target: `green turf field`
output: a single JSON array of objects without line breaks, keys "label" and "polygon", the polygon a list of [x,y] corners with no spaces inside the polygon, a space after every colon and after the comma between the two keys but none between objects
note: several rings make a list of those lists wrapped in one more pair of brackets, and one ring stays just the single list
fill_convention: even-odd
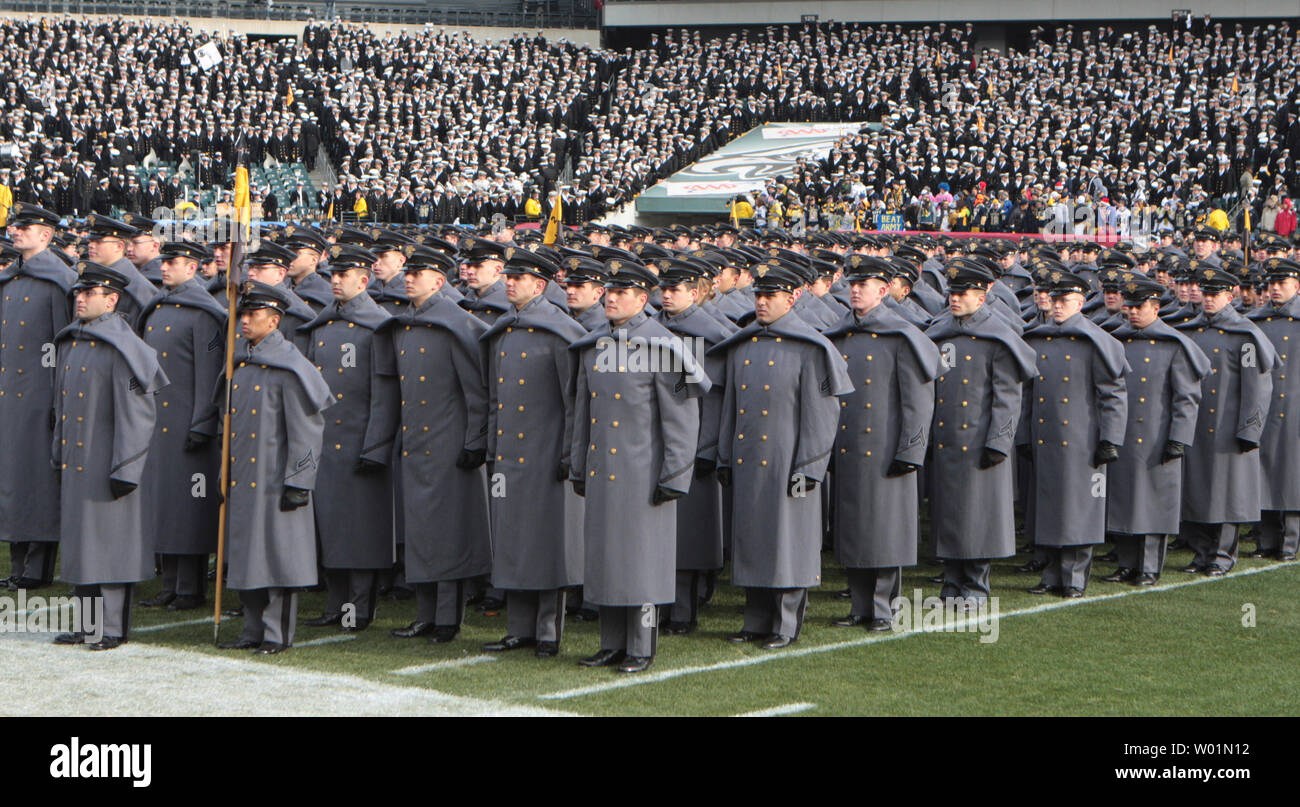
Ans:
[{"label": "green turf field", "polygon": [[[375,625],[345,639],[336,628],[299,628],[296,647],[280,656],[264,657],[212,647],[211,612],[136,609],[131,644],[196,652],[300,671],[355,676],[390,687],[422,688],[494,703],[592,715],[732,715],[766,711],[810,715],[1300,715],[1294,694],[1300,686],[1300,564],[1243,559],[1232,576],[1213,580],[1176,571],[1191,555],[1180,551],[1169,555],[1166,572],[1155,590],[1098,582],[1114,565],[1098,564],[1084,600],[1031,596],[1023,590],[1039,578],[1014,571],[1024,558],[996,563],[992,580],[1000,611],[995,642],[981,642],[976,631],[878,634],[829,626],[829,619],[848,613],[848,602],[833,595],[845,585],[842,571],[827,558],[825,585],[812,592],[805,629],[797,644],[778,652],[727,643],[723,637],[739,628],[743,593],[724,583],[691,636],[663,636],[651,671],[630,677],[612,670],[579,668],[576,660],[599,649],[597,625],[569,620],[559,658],[538,660],[529,649],[494,656],[481,653],[480,645],[504,635],[505,615],[488,617],[471,608],[460,638],[448,645],[390,638],[387,632],[414,619],[414,601],[383,601]],[[904,596],[921,587],[927,597],[938,594],[938,586],[925,580],[935,569],[924,566],[905,571]],[[324,594],[304,595],[299,620],[320,614]],[[241,620],[226,619],[222,638],[234,638]],[[157,581],[140,586],[136,599],[154,594]],[[1246,604],[1253,605],[1254,627],[1243,626]],[[67,589],[58,585],[33,594],[62,595]],[[83,648],[60,648],[63,653],[84,653]]]}]

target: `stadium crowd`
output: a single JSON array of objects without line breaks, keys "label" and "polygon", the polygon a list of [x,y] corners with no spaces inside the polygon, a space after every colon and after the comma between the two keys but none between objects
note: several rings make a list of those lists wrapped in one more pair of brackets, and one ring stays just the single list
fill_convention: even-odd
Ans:
[{"label": "stadium crowd", "polygon": [[[1291,199],[1300,193],[1293,152],[1300,135],[1292,70],[1300,43],[1289,23],[1225,27],[1206,18],[1119,35],[1112,27],[1035,29],[1026,49],[981,49],[972,26],[893,27],[845,23],[754,29],[711,39],[682,29],[620,52],[519,34],[498,42],[430,29],[393,35],[341,23],[309,25],[299,42],[217,37],[180,23],[56,20],[3,22],[0,43],[12,56],[0,76],[0,139],[10,146],[0,199],[25,200],[69,216],[173,207],[187,193],[178,172],[191,175],[199,188],[228,185],[235,137],[245,131],[251,159],[314,164],[322,146],[340,186],[309,201],[321,215],[403,223],[474,223],[495,216],[541,218],[549,210],[548,191],[561,190],[567,224],[594,219],[757,124],[781,120],[864,121],[864,130],[843,137],[822,160],[807,160],[750,201],[762,220],[787,227],[797,215],[814,224],[873,223],[881,212],[903,213],[910,228],[1036,232],[1080,204],[1132,230],[1189,229],[1216,208],[1244,223],[1242,201],[1255,226],[1294,227]],[[201,67],[199,49],[215,42],[223,59]]]}]

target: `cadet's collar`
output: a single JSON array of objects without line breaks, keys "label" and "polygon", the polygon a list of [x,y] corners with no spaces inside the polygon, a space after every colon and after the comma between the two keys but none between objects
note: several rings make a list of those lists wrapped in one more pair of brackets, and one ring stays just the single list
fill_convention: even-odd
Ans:
[{"label": "cadet's collar", "polygon": [[354,311],[363,305],[362,297],[368,297],[367,292],[363,291],[352,298],[346,301],[339,301],[337,306],[339,311]]},{"label": "cadet's collar", "polygon": [[253,344],[250,340],[245,340],[248,346],[248,353],[250,357],[258,353],[264,353],[277,345],[284,340],[284,335],[277,329],[273,330],[257,344]]},{"label": "cadet's collar", "polygon": [[539,307],[540,303],[545,300],[545,294],[538,294],[538,295],[531,299],[521,308],[517,309],[517,313],[521,314],[532,309]]},{"label": "cadet's collar", "polygon": [[647,315],[644,308],[635,314],[624,323],[616,328],[612,328],[612,330],[619,330],[626,331],[638,327],[647,320]]},{"label": "cadet's collar", "polygon": [[692,304],[675,315],[670,313],[665,309],[661,309],[662,314],[666,320],[676,321],[684,318],[693,313],[695,309],[700,307],[696,304],[692,303]]},{"label": "cadet's collar", "polygon": [[965,318],[953,317],[959,327],[967,327],[976,325],[987,319],[991,313],[988,302],[986,299],[985,303],[981,304],[977,309]]}]

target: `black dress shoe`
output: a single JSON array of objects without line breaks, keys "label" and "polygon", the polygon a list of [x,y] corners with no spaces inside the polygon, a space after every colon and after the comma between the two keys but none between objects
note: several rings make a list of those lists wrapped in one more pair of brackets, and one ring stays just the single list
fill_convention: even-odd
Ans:
[{"label": "black dress shoe", "polygon": [[1277,554],[1277,550],[1273,549],[1256,549],[1256,550],[1247,554],[1247,557],[1258,559],[1267,559],[1275,557]]},{"label": "black dress shoe", "polygon": [[1032,559],[1021,566],[1017,567],[1017,571],[1023,573],[1033,573],[1041,571],[1047,564],[1046,559]]},{"label": "black dress shoe", "polygon": [[127,640],[123,637],[109,636],[104,636],[101,640],[87,645],[87,648],[92,651],[99,651],[115,649],[126,643]]},{"label": "black dress shoe", "polygon": [[1117,551],[1111,551],[1095,557],[1095,560],[1103,562],[1118,562]]},{"label": "black dress shoe", "polygon": [[414,638],[432,633],[437,626],[431,622],[422,622],[417,620],[412,622],[404,628],[391,630],[390,634],[392,637],[405,639],[410,638]]},{"label": "black dress shoe", "polygon": [[1154,586],[1158,580],[1158,575],[1147,573],[1142,573],[1132,580],[1133,585],[1140,586]]},{"label": "black dress shoe", "polygon": [[1052,593],[1060,593],[1062,589],[1060,586],[1051,586],[1040,582],[1040,583],[1026,590],[1029,594],[1042,595]]},{"label": "black dress shoe", "polygon": [[319,627],[342,624],[343,614],[339,612],[331,614],[327,613],[319,617],[304,621],[303,624],[310,627]]},{"label": "black dress shoe", "polygon": [[928,582],[936,584],[943,584],[945,581],[945,575],[941,573],[937,575],[926,578]]},{"label": "black dress shoe", "polygon": [[838,627],[854,627],[862,624],[868,621],[866,617],[851,614],[845,617],[833,619],[830,625]]},{"label": "black dress shoe", "polygon": [[85,643],[86,633],[78,631],[74,633],[63,633],[56,636],[54,640],[54,644],[63,645],[75,645]]},{"label": "black dress shoe", "polygon": [[222,614],[223,617],[242,617],[244,612],[242,606],[228,609],[223,609]]},{"label": "black dress shoe", "polygon": [[652,665],[652,657],[644,657],[630,656],[625,659],[619,667],[619,673],[642,673]]},{"label": "black dress shoe", "polygon": [[501,652],[530,647],[535,647],[537,644],[537,639],[530,637],[521,637],[508,635],[496,642],[483,644],[482,649],[486,652]]},{"label": "black dress shoe", "polygon": [[433,644],[437,644],[448,643],[455,639],[459,632],[459,626],[435,626],[428,637],[428,641]]},{"label": "black dress shoe", "polygon": [[623,650],[602,649],[594,655],[584,658],[578,662],[580,666],[589,667],[597,667],[610,666],[621,663],[626,657],[626,652]]},{"label": "black dress shoe", "polygon": [[358,619],[351,625],[342,625],[342,632],[347,633],[355,633],[363,631],[369,627],[371,623],[371,619]]},{"label": "black dress shoe", "polygon": [[697,626],[696,622],[667,621],[663,625],[660,631],[672,635],[685,635],[694,631]]},{"label": "black dress shoe", "polygon": [[1082,589],[1075,587],[1066,587],[1060,591],[1060,597],[1072,599],[1084,597],[1084,592]]},{"label": "black dress shoe", "polygon": [[17,577],[11,576],[0,582],[0,589],[6,589],[12,591],[17,591]]},{"label": "black dress shoe", "polygon": [[779,634],[773,634],[762,644],[762,648],[771,650],[783,648],[788,646],[794,641],[793,637]]},{"label": "black dress shoe", "polygon": [[1133,568],[1120,568],[1113,574],[1100,578],[1102,582],[1113,583],[1131,582],[1138,574],[1138,570]]},{"label": "black dress shoe", "polygon": [[173,592],[161,591],[152,598],[138,600],[137,606],[146,608],[155,607],[164,607],[170,605],[178,596]]},{"label": "black dress shoe", "polygon": [[886,632],[893,630],[893,619],[877,618],[871,620],[867,627],[868,632]]},{"label": "black dress shoe", "polygon": [[727,637],[728,641],[734,643],[745,643],[759,641],[766,638],[766,635],[756,632],[743,630],[737,633],[731,634]]},{"label": "black dress shoe", "polygon": [[1279,552],[1276,559],[1282,562],[1289,562],[1297,560],[1297,553]]},{"label": "black dress shoe", "polygon": [[257,649],[261,646],[261,642],[240,638],[234,641],[222,643],[217,647],[224,650],[250,650]]},{"label": "black dress shoe", "polygon": [[204,597],[195,595],[186,595],[184,596],[175,596],[167,606],[168,611],[176,611],[203,608],[207,603]]},{"label": "black dress shoe", "polygon": [[478,605],[479,610],[486,614],[498,614],[505,605],[504,601],[494,597],[484,597]]},{"label": "black dress shoe", "polygon": [[35,578],[24,577],[16,580],[15,584],[18,589],[36,590],[44,588],[52,584],[50,581],[45,581]]},{"label": "black dress shoe", "polygon": [[598,621],[599,615],[596,610],[588,608],[579,608],[569,615],[574,619],[581,622],[591,622]]},{"label": "black dress shoe", "polygon": [[287,649],[287,645],[265,641],[257,648],[256,653],[262,655],[269,655],[282,653]]},{"label": "black dress shoe", "polygon": [[535,650],[535,656],[538,658],[551,658],[557,656],[559,652],[559,643],[552,641],[542,641],[537,643]]},{"label": "black dress shoe", "polygon": [[850,588],[846,588],[836,592],[835,597],[843,599],[851,599],[852,593]]},{"label": "black dress shoe", "polygon": [[1195,574],[1203,572],[1205,567],[1200,566],[1193,562],[1183,567],[1179,571],[1184,573]]},{"label": "black dress shoe", "polygon": [[1167,547],[1167,551],[1176,551],[1188,548],[1190,548],[1186,541],[1180,538],[1176,538],[1170,542]]},{"label": "black dress shoe", "polygon": [[1222,577],[1226,575],[1228,570],[1226,570],[1216,566],[1210,566],[1204,569],[1205,576],[1210,577]]},{"label": "black dress shoe", "polygon": [[382,595],[386,599],[392,601],[405,601],[414,598],[414,591],[409,588],[402,586],[394,586],[387,592]]}]

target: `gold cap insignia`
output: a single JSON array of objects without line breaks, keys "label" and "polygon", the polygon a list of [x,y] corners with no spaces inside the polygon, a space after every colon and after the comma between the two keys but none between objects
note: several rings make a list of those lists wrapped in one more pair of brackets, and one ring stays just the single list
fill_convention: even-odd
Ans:
[{"label": "gold cap insignia", "polygon": [[1207,269],[1202,272],[1203,277],[1207,280],[1214,278],[1215,274],[1214,269]]},{"label": "gold cap insignia", "polygon": [[510,261],[515,253],[515,247],[507,247],[505,251],[505,260]]},{"label": "gold cap insignia", "polygon": [[618,260],[614,260],[609,263],[609,272],[611,275],[618,274],[622,266],[622,262]]},{"label": "gold cap insignia", "polygon": [[756,272],[760,277],[764,277],[768,272],[770,268],[768,265],[764,264],[757,268]]},{"label": "gold cap insignia", "polygon": [[343,251],[342,245],[336,244],[331,246],[329,250],[329,254],[333,257],[337,258]]},{"label": "gold cap insignia", "polygon": [[575,256],[568,259],[567,263],[570,270],[574,270],[578,269],[581,263],[581,259]]},{"label": "gold cap insignia", "polygon": [[409,258],[413,255],[416,249],[416,245],[403,245],[401,249],[402,254]]}]

